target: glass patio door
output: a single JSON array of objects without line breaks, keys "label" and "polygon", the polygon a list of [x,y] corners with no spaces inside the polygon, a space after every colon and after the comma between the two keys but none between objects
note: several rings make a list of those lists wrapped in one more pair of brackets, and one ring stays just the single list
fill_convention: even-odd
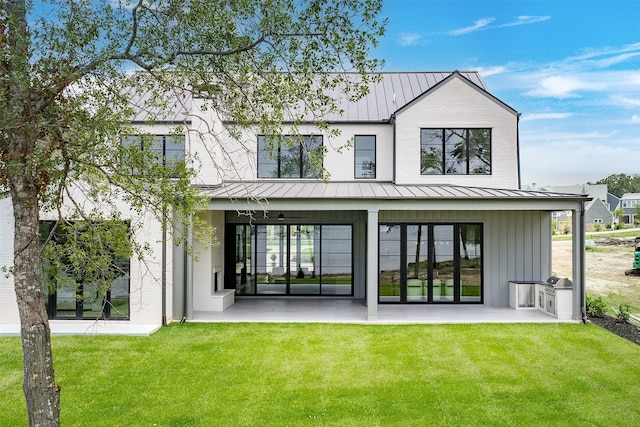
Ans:
[{"label": "glass patio door", "polygon": [[248,225],[244,224],[228,227],[230,238],[229,245],[235,245],[235,255],[232,260],[228,255],[226,263],[228,269],[235,268],[235,277],[228,277],[226,286],[235,287],[237,295],[297,295],[312,296],[316,295],[347,296],[353,295],[353,242],[351,225],[306,225],[302,224]]}]

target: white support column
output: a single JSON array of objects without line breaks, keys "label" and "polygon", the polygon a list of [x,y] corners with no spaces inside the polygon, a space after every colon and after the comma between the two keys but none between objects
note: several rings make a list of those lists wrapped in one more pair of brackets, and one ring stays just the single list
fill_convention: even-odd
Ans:
[{"label": "white support column", "polygon": [[573,256],[572,263],[573,285],[573,313],[572,318],[575,320],[582,320],[586,314],[585,298],[586,294],[586,276],[585,253],[585,226],[584,203],[581,203],[580,208],[573,211],[572,220],[572,252]]},{"label": "white support column", "polygon": [[378,216],[379,210],[368,210],[367,231],[367,284],[366,288],[367,292],[366,296],[367,306],[367,320],[374,321],[378,319],[378,238],[379,233]]}]

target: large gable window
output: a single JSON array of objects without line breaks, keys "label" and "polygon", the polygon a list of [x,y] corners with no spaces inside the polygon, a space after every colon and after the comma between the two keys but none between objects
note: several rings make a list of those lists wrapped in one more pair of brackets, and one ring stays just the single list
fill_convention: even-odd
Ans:
[{"label": "large gable window", "polygon": [[491,175],[491,129],[481,129],[421,129],[421,175],[445,175],[449,174],[462,175]]},{"label": "large gable window", "polygon": [[284,136],[276,137],[258,136],[258,178],[320,178],[322,174],[322,155],[323,137],[318,135],[305,135],[303,136]]}]

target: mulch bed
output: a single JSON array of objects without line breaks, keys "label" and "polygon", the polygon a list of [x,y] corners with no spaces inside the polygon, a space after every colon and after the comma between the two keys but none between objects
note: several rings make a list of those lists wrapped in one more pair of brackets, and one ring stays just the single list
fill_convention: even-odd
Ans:
[{"label": "mulch bed", "polygon": [[640,345],[640,330],[635,325],[628,323],[621,323],[616,318],[606,315],[603,317],[589,317],[589,321],[619,336],[627,339],[639,345]]}]

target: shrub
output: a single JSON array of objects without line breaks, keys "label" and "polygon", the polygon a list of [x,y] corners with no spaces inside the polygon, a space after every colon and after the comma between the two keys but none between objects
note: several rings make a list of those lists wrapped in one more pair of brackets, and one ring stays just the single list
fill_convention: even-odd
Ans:
[{"label": "shrub", "polygon": [[628,304],[620,304],[620,305],[617,310],[617,321],[621,323],[629,323],[630,321],[630,305]]},{"label": "shrub", "polygon": [[601,231],[601,224],[594,224],[594,226],[593,227],[595,232],[597,232]]},{"label": "shrub", "polygon": [[563,230],[563,234],[565,234],[566,235],[571,233],[571,227],[567,225],[566,225]]},{"label": "shrub", "polygon": [[605,315],[607,306],[606,302],[599,296],[598,297],[594,297],[590,295],[586,295],[586,302],[587,314],[592,317],[602,317]]}]

